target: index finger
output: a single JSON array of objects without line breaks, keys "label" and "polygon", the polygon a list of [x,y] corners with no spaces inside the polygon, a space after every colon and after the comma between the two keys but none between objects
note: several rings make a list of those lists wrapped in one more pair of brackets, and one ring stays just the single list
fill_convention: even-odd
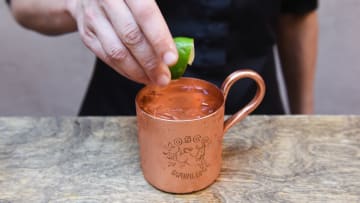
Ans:
[{"label": "index finger", "polygon": [[125,0],[127,5],[133,14],[135,19],[137,23],[140,27],[145,36],[148,41],[152,46],[156,54],[162,58],[163,62],[169,66],[175,64],[178,59],[178,55],[176,47],[171,34],[163,16],[162,15],[160,10],[155,1],[156,0]]}]

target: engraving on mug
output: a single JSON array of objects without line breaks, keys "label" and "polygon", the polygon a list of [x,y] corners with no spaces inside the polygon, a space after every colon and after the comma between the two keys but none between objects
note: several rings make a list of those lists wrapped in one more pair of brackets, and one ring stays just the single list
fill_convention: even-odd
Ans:
[{"label": "engraving on mug", "polygon": [[193,136],[186,136],[182,138],[176,138],[168,143],[166,150],[163,153],[168,160],[168,167],[177,167],[170,173],[178,178],[185,179],[192,179],[197,178],[203,175],[209,165],[205,160],[206,152],[207,147],[210,142],[209,137],[205,136],[203,137],[199,135]]},{"label": "engraving on mug", "polygon": [[177,170],[173,170],[171,174],[176,177],[184,180],[189,179],[193,179],[201,177],[206,170],[206,168],[204,171],[188,172],[178,172]]}]

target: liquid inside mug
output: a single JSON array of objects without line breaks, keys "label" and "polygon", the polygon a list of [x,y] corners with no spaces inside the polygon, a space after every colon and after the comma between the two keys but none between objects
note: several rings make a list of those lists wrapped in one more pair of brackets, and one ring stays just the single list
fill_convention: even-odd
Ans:
[{"label": "liquid inside mug", "polygon": [[[138,131],[138,139],[140,151],[141,166],[145,179],[152,185],[160,190],[172,193],[188,193],[200,190],[212,184],[216,179],[220,173],[222,158],[222,140],[225,132],[231,127],[256,109],[263,99],[265,92],[265,85],[263,79],[255,72],[251,70],[239,70],[229,75],[225,80],[220,89],[214,85],[206,81],[198,79],[185,77],[172,81],[167,87],[160,87],[149,85],[139,91],[136,97],[136,104]],[[255,81],[257,85],[257,91],[254,97],[248,104],[226,120],[224,122],[224,106],[229,90],[234,83],[242,78],[249,78]]]}]

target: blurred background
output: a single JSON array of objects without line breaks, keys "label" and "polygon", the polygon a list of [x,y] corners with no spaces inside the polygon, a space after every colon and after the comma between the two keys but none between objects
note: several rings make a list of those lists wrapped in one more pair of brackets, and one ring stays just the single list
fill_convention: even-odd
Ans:
[{"label": "blurred background", "polygon": [[[34,116],[57,116],[61,115],[72,116],[76,115],[86,89],[93,68],[94,56],[84,46],[76,33],[58,37],[47,37],[21,28],[12,18],[4,1],[0,1],[0,112],[0,116],[19,116],[23,115]],[[336,0],[320,0],[319,15],[320,30],[315,95],[315,114],[360,114],[360,87],[358,83],[360,75],[360,0],[354,0],[340,1]]]}]

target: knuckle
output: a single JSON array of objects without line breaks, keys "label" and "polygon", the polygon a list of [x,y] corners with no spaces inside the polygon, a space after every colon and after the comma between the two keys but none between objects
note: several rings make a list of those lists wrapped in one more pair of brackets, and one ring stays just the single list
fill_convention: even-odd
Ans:
[{"label": "knuckle", "polygon": [[94,10],[90,8],[86,8],[84,11],[84,20],[90,24],[92,24],[92,22],[93,22],[98,18],[99,14],[99,13]]},{"label": "knuckle", "polygon": [[114,1],[112,0],[98,0],[99,5],[103,6],[101,7],[106,7],[111,6]]},{"label": "knuckle", "polygon": [[82,34],[84,38],[91,40],[93,40],[95,37],[95,35],[92,30],[88,29],[85,29],[81,34]]},{"label": "knuckle", "polygon": [[156,10],[152,9],[149,9],[145,7],[143,7],[139,9],[138,14],[139,18],[142,19],[146,19],[144,20],[152,18],[156,13]]},{"label": "knuckle", "polygon": [[157,67],[158,65],[158,60],[154,57],[150,57],[146,59],[145,59],[142,64],[143,67],[148,70],[151,70]]},{"label": "knuckle", "polygon": [[123,39],[123,43],[128,46],[136,46],[143,42],[144,41],[144,37],[139,28],[135,25],[130,24],[125,27],[125,29]]},{"label": "knuckle", "polygon": [[165,37],[160,36],[156,38],[152,41],[153,46],[159,48],[166,47],[168,47],[163,45],[166,45],[167,39],[166,41]]},{"label": "knuckle", "polygon": [[128,51],[126,49],[122,48],[111,48],[108,54],[109,57],[113,60],[121,61],[125,60],[128,56]]},{"label": "knuckle", "polygon": [[85,45],[86,47],[90,48],[91,44],[94,42],[95,36],[93,32],[87,29],[83,30],[81,30],[80,33],[79,32],[82,41]]}]

